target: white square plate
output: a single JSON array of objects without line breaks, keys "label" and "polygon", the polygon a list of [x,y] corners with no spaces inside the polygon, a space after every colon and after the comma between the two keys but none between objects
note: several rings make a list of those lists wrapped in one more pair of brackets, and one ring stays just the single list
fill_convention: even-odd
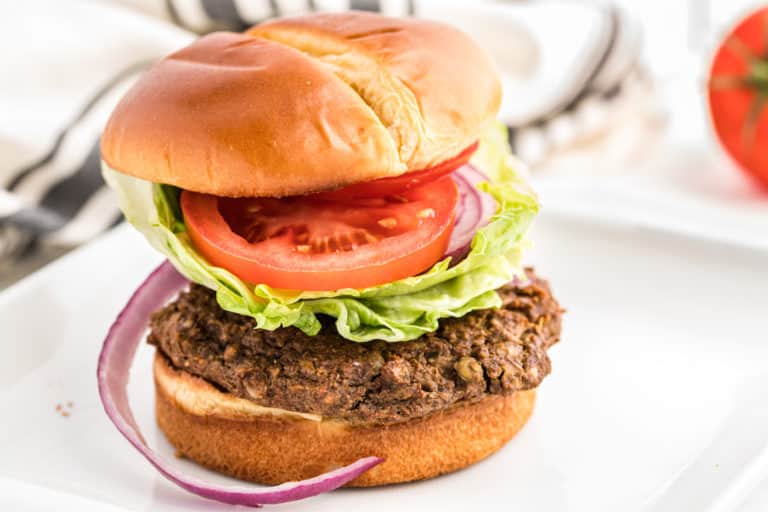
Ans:
[{"label": "white square plate", "polygon": [[[343,490],[278,508],[294,510],[409,510],[630,511],[733,510],[766,475],[768,464],[768,342],[767,330],[768,256],[766,252],[621,225],[585,223],[550,214],[539,219],[533,235],[537,245],[528,258],[550,282],[567,312],[561,344],[552,348],[553,371],[540,388],[536,410],[530,424],[500,452],[471,468],[430,481],[370,490]],[[4,350],[0,358],[0,510],[99,510],[162,511],[231,509],[190,495],[164,480],[115,430],[104,414],[96,393],[95,366],[101,340],[114,317],[134,289],[160,260],[136,233],[124,226],[63,258],[0,295],[0,333]],[[137,418],[152,445],[169,454],[173,452],[154,426],[149,346],[139,349],[130,391]]]}]

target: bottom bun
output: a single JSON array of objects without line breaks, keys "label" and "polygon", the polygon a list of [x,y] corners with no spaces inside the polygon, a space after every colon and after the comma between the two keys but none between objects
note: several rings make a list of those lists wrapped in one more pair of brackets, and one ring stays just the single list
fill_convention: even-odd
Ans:
[{"label": "bottom bun", "polygon": [[158,424],[179,454],[216,471],[244,480],[270,485],[306,479],[355,461],[360,458],[375,455],[386,460],[348,484],[352,487],[376,486],[430,478],[466,467],[497,451],[522,428],[532,413],[535,397],[534,390],[516,393],[510,396],[490,396],[478,402],[460,406],[401,423],[386,425],[351,425],[344,422],[254,406],[252,402],[222,393],[202,379],[172,368],[163,356],[155,356],[156,410]]}]

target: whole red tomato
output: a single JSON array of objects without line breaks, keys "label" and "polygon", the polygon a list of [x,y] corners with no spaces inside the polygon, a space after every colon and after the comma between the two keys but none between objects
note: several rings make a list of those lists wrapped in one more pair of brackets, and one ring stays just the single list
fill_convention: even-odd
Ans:
[{"label": "whole red tomato", "polygon": [[715,55],[709,75],[708,100],[711,119],[718,138],[730,156],[738,163],[740,167],[768,189],[768,6],[754,12],[739,22],[727,36]]}]

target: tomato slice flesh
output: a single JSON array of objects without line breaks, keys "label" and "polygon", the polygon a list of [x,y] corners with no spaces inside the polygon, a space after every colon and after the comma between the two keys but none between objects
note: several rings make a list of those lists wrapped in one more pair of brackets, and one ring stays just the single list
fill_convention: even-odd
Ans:
[{"label": "tomato slice flesh", "polygon": [[368,198],[399,194],[434,181],[451,173],[463,165],[467,163],[478,147],[479,143],[475,142],[456,156],[437,165],[427,169],[409,172],[400,176],[377,179],[373,181],[346,186],[340,189],[322,192],[312,195],[315,197],[330,200],[348,200],[352,198]]},{"label": "tomato slice flesh", "polygon": [[444,177],[420,187],[392,196],[335,201],[311,196],[301,196],[278,199],[268,198],[225,198],[185,191],[181,195],[181,205],[189,236],[197,250],[211,263],[226,269],[247,282],[294,290],[333,290],[345,288],[366,288],[417,274],[429,268],[443,256],[451,235],[458,193],[452,178]]}]

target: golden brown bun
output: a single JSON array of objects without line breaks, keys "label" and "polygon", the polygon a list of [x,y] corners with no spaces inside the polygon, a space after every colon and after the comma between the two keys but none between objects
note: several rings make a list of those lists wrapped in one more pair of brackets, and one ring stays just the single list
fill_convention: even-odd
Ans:
[{"label": "golden brown bun", "polygon": [[498,111],[501,90],[496,70],[489,56],[460,31],[440,23],[408,19],[396,19],[368,13],[351,12],[280,19],[254,27],[245,34],[215,33],[204,37],[155,65],[123,98],[108,121],[102,139],[102,157],[113,169],[153,182],[171,184],[190,190],[225,196],[280,196],[307,193],[421,169],[451,158],[475,141]]},{"label": "golden brown bun", "polygon": [[278,414],[249,414],[243,411],[212,411],[209,406],[198,407],[190,397],[199,394],[203,404],[218,395],[224,400],[246,401],[225,395],[203,380],[169,366],[163,356],[156,355],[154,369],[156,388],[156,413],[159,426],[181,455],[217,471],[245,480],[271,485],[308,478],[373,454],[385,458],[385,462],[362,475],[348,485],[354,487],[375,486],[430,478],[466,467],[494,453],[521,429],[532,413],[535,397],[533,389],[506,397],[491,396],[477,403],[454,408],[419,419],[387,426],[352,426],[339,421],[306,419]]}]

